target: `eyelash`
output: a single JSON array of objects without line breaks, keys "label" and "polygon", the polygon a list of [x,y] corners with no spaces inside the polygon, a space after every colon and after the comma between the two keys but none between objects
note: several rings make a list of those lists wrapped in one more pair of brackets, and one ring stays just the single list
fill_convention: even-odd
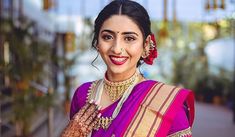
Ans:
[{"label": "eyelash", "polygon": [[[136,38],[132,36],[125,36],[124,39],[125,41],[130,42],[136,40]],[[114,38],[112,37],[114,36],[106,34],[102,36],[102,39],[106,40],[106,41]]]},{"label": "eyelash", "polygon": [[113,38],[111,35],[104,35],[101,37],[105,40],[109,40]]},{"label": "eyelash", "polygon": [[132,41],[136,40],[137,39],[132,36],[126,36],[124,39],[129,42]]}]

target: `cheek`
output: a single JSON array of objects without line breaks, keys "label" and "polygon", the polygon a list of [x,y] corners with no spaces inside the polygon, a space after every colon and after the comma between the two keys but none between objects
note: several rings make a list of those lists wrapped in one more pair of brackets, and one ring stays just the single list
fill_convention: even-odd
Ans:
[{"label": "cheek", "polygon": [[108,55],[109,47],[110,46],[102,44],[102,42],[97,45],[98,46],[100,55],[103,57],[104,57],[107,53]]},{"label": "cheek", "polygon": [[137,59],[138,60],[142,54],[143,52],[143,46],[141,45],[136,45],[132,47],[129,51],[130,56],[131,56]]},{"label": "cheek", "polygon": [[110,43],[105,42],[100,38],[99,38],[97,46],[99,48],[99,52],[106,53],[106,55],[109,50],[110,48]]}]

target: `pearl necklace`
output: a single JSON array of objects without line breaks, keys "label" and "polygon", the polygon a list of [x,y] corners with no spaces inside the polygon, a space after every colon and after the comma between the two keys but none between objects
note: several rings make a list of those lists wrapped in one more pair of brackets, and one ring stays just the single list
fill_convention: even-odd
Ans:
[{"label": "pearl necklace", "polygon": [[[114,120],[117,116],[119,113],[121,109],[123,104],[129,96],[135,85],[139,82],[139,78],[138,77],[139,73],[135,73],[138,75],[136,76],[135,77],[134,82],[130,85],[124,93],[117,105],[117,106],[114,111],[111,117],[101,117],[98,122],[96,126],[95,125],[95,130],[98,130],[101,126],[103,129],[107,129],[112,122],[112,120]],[[97,91],[95,95],[95,100],[99,105],[100,103],[101,98],[103,91],[104,83],[104,79],[102,79],[102,80],[98,86]]]}]

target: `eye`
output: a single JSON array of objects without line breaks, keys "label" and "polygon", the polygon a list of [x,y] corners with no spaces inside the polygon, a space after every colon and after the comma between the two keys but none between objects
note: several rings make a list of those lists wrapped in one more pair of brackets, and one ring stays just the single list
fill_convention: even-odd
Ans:
[{"label": "eye", "polygon": [[136,40],[136,38],[132,36],[127,36],[123,39],[126,39],[124,40],[130,42]]},{"label": "eye", "polygon": [[102,39],[107,40],[113,39],[112,35],[104,34],[103,36],[102,34]]}]

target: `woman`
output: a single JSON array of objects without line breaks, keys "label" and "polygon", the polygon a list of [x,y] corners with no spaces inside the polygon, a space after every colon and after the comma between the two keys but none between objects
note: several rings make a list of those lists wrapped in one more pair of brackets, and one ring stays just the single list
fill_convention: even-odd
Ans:
[{"label": "woman", "polygon": [[141,137],[154,136],[161,137],[170,136],[168,137],[180,136],[191,137],[191,127],[193,123],[194,115],[194,101],[192,93],[189,90],[173,86],[167,85],[163,83],[152,80],[145,79],[138,71],[138,67],[143,63],[152,64],[157,55],[156,45],[154,37],[150,29],[150,20],[147,11],[140,5],[134,1],[126,0],[114,0],[101,11],[95,21],[94,34],[92,45],[99,53],[107,66],[107,70],[103,79],[92,82],[89,82],[82,85],[76,90],[72,100],[70,117],[71,121],[62,134],[63,137],[83,136],[102,137],[114,137],[126,136]]}]

